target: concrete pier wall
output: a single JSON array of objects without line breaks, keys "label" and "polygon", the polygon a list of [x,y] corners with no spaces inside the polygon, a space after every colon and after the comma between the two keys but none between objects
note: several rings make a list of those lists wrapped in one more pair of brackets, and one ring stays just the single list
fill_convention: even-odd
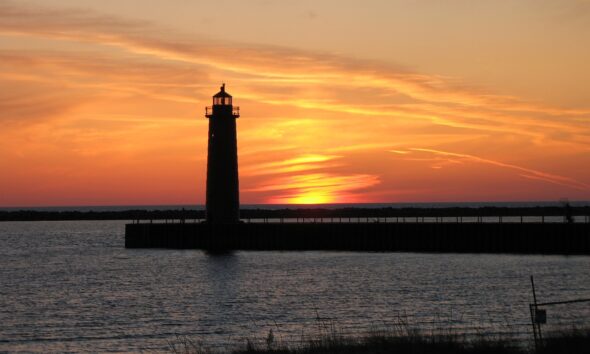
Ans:
[{"label": "concrete pier wall", "polygon": [[533,254],[577,254],[590,255],[590,224],[492,223],[488,224],[476,223],[311,223],[304,224],[290,223],[251,223],[216,225],[202,223],[154,224],[126,224],[125,239],[125,248],[158,248],[224,250],[328,250],[389,252],[393,251],[424,252],[514,253]]}]

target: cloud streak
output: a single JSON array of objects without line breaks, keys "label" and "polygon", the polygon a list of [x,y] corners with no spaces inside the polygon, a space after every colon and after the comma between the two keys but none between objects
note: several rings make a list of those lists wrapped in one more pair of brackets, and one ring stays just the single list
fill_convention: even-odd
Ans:
[{"label": "cloud streak", "polygon": [[[474,155],[450,152],[431,149],[419,148],[409,148],[408,151],[398,150],[392,150],[391,152],[404,155],[409,154],[412,152],[419,152],[432,154],[449,158],[443,162],[454,164],[466,161],[487,164],[512,170],[517,171],[519,175],[525,178],[535,179],[549,183],[567,187],[584,191],[590,191],[590,185],[570,178],[545,172],[523,167],[516,165],[479,157]],[[443,167],[439,164],[433,166],[433,168],[441,168]],[[432,160],[430,159],[425,159],[424,161]]]},{"label": "cloud streak", "polygon": [[[445,76],[417,73],[384,63],[353,59],[337,55],[280,47],[216,41],[175,32],[152,23],[102,15],[91,11],[32,7],[12,1],[0,1],[0,37],[52,43],[52,50],[12,48],[9,44],[0,44],[0,79],[10,90],[0,91],[0,124],[4,125],[2,158],[24,174],[26,169],[13,151],[25,152],[31,164],[43,159],[75,165],[80,158],[112,156],[113,162],[104,169],[120,166],[122,157],[144,160],[129,175],[171,159],[177,166],[203,163],[206,146],[206,123],[201,114],[220,78],[230,81],[236,101],[242,105],[243,116],[239,122],[241,175],[247,202],[286,202],[383,201],[393,189],[392,195],[412,195],[383,181],[394,180],[399,169],[374,160],[390,151],[428,166],[433,161],[410,155],[422,153],[453,161],[482,163],[516,172],[517,177],[539,180],[588,194],[588,177],[571,168],[555,173],[542,172],[542,168],[527,168],[478,157],[474,154],[457,154],[450,151],[477,151],[491,141],[498,142],[494,156],[508,156],[518,149],[524,160],[545,154],[558,154],[566,159],[588,153],[590,145],[590,110],[583,107],[554,107],[509,96],[491,93]],[[181,169],[185,179],[203,185],[204,165],[199,170],[191,172]],[[67,162],[34,151],[58,151],[68,158]],[[203,200],[202,190],[182,189],[184,194]],[[408,191],[425,190],[424,186],[415,183],[404,187]],[[60,174],[46,172],[48,179],[59,180]],[[165,180],[161,173],[153,171],[153,180]],[[166,186],[159,186],[159,195],[166,195]],[[423,146],[419,149],[404,149],[403,146]],[[117,149],[129,155],[116,156]],[[92,163],[83,166],[91,173]],[[131,203],[138,196],[126,196]],[[18,181],[15,173],[11,183]]]},{"label": "cloud streak", "polygon": [[274,204],[313,204],[336,203],[349,203],[364,200],[359,191],[380,183],[378,176],[364,174],[350,175],[337,175],[326,173],[309,173],[307,174],[294,175],[270,180],[265,184],[245,191],[248,192],[279,192],[270,198],[267,202]]}]

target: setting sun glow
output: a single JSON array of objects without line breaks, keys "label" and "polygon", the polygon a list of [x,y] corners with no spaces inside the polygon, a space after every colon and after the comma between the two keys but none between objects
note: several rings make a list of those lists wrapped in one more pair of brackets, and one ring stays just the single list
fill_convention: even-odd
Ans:
[{"label": "setting sun glow", "polygon": [[292,198],[288,198],[283,200],[278,200],[287,204],[321,204],[332,203],[334,202],[334,198],[324,195],[318,194],[314,194],[314,192],[304,192]]},{"label": "setting sun glow", "polygon": [[540,3],[530,0],[506,3],[461,1],[447,3],[390,1],[350,2],[325,1],[277,2],[194,2],[142,0],[99,2],[86,0],[22,1],[0,0],[0,206],[83,205],[204,204],[208,125],[203,113],[223,80],[241,111],[238,127],[241,202],[245,204],[294,204],[542,200],[590,200],[590,156],[590,25],[587,2],[576,0]]}]

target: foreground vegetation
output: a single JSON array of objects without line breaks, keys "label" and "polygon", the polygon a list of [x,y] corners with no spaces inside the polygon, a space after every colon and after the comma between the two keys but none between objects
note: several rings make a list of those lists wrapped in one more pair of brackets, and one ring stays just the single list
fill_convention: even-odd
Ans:
[{"label": "foreground vegetation", "polygon": [[[499,338],[491,339],[484,336],[468,339],[464,336],[454,335],[431,336],[414,333],[408,333],[403,336],[391,334],[375,334],[367,337],[359,338],[343,337],[331,334],[293,346],[285,345],[275,342],[272,331],[262,344],[256,345],[249,341],[243,348],[234,349],[229,353],[240,354],[317,354],[340,353],[378,354],[385,353],[416,354],[538,354],[559,354],[590,353],[590,329],[555,333],[546,338],[536,348],[533,342],[517,342],[513,340]],[[217,352],[205,348],[186,338],[178,338],[178,340],[170,345],[172,352],[180,354],[212,354]]]}]

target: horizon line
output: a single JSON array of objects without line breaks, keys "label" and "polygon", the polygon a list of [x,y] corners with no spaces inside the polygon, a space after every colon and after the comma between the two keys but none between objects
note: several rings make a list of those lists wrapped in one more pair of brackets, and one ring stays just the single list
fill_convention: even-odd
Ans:
[{"label": "horizon line", "polygon": [[[422,202],[381,202],[359,203],[329,203],[307,204],[266,203],[251,203],[241,204],[240,208],[260,207],[261,206],[293,208],[315,208],[328,207],[349,206],[353,205],[364,206],[405,205],[441,205],[464,204],[502,205],[533,204],[553,204],[558,205],[566,202],[574,204],[590,205],[590,200],[575,200],[566,199],[562,200],[508,201],[444,201]],[[165,207],[168,209],[176,207],[181,208],[201,208],[205,209],[205,204],[109,204],[99,205],[48,205],[26,206],[0,206],[0,211],[34,210],[39,209],[80,209],[97,208],[101,209],[106,208],[138,208]]]}]

